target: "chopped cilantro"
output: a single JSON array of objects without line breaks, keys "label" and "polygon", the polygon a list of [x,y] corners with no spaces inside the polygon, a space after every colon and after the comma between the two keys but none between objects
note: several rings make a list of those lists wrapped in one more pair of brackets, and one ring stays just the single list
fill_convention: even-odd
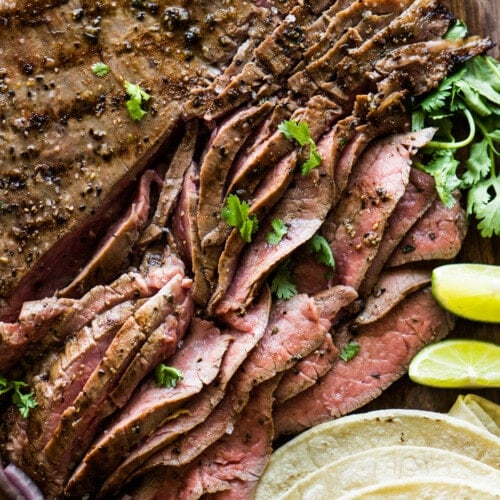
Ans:
[{"label": "chopped cilantro", "polygon": [[27,383],[20,381],[10,381],[0,375],[0,395],[13,391],[11,397],[12,401],[18,408],[23,418],[27,418],[31,409],[35,408],[37,405],[33,392],[27,393],[23,393],[20,389],[27,387]]},{"label": "chopped cilantro", "polygon": [[294,283],[293,283],[291,274],[289,268],[289,260],[287,259],[279,265],[275,272],[270,286],[271,290],[276,296],[277,298],[282,299],[288,300],[297,295],[297,289]]},{"label": "chopped cilantro", "polygon": [[149,100],[152,97],[138,85],[125,81],[125,90],[129,98],[126,103],[127,109],[131,118],[136,121],[140,121],[144,116],[146,112],[143,108],[143,104]]},{"label": "chopped cilantro", "polygon": [[271,245],[277,245],[283,238],[288,232],[288,226],[279,219],[273,219],[271,223],[272,231],[267,233],[266,238],[267,242]]},{"label": "chopped cilantro", "polygon": [[359,353],[360,349],[360,345],[354,340],[352,340],[341,349],[339,355],[342,360],[346,362],[352,359]]},{"label": "chopped cilantro", "polygon": [[228,196],[226,204],[221,213],[222,217],[227,224],[238,229],[243,240],[250,243],[253,234],[258,230],[258,221],[256,215],[249,216],[250,205],[245,201],[241,201],[237,195],[232,194]]},{"label": "chopped cilantro", "polygon": [[306,175],[314,168],[320,165],[322,159],[317,150],[316,144],[310,135],[309,127],[307,123],[302,121],[298,122],[291,120],[285,120],[278,126],[278,130],[289,140],[295,139],[301,147],[308,145],[309,147],[309,158],[301,167],[302,175]]},{"label": "chopped cilantro", "polygon": [[330,247],[326,239],[322,236],[316,233],[309,242],[311,248],[314,252],[319,263],[323,264],[332,268],[335,266],[334,258]]},{"label": "chopped cilantro", "polygon": [[[419,130],[428,126],[438,127],[435,139],[428,144],[424,151],[424,160],[416,165],[434,177],[438,194],[443,203],[449,207],[454,205],[453,190],[460,188],[467,191],[467,214],[476,217],[482,236],[500,235],[500,180],[496,172],[496,165],[500,152],[500,63],[490,56],[476,56],[467,62],[460,70],[444,79],[437,88],[415,104],[412,117],[412,129]],[[469,128],[467,137],[457,140],[454,135],[454,124],[462,120]],[[464,170],[459,169],[460,163],[456,156],[458,149],[469,147],[468,156],[464,164]],[[447,36],[458,36],[465,31],[457,26],[455,33]]]},{"label": "chopped cilantro", "polygon": [[103,77],[107,75],[109,73],[110,69],[108,65],[102,62],[97,62],[93,64],[91,68],[93,73],[97,76],[99,77]]},{"label": "chopped cilantro", "polygon": [[169,387],[171,388],[176,387],[177,383],[184,379],[183,373],[179,370],[173,367],[165,365],[164,363],[161,363],[155,367],[155,373],[157,384],[164,387]]}]

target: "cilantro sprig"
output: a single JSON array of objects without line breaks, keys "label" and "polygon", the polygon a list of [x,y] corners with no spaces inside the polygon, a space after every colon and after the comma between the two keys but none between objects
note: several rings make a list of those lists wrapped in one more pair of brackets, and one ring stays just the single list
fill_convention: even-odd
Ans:
[{"label": "cilantro sprig", "polygon": [[[443,80],[436,89],[415,104],[412,119],[412,127],[415,132],[427,126],[434,126],[439,128],[434,140],[430,142],[424,150],[424,161],[416,165],[434,177],[438,194],[445,205],[451,207],[455,202],[452,193],[457,187],[467,191],[467,213],[479,220],[478,227],[483,237],[490,237],[494,234],[500,235],[500,178],[496,171],[500,148],[500,63],[489,56],[477,56],[470,60],[459,70]],[[464,139],[457,139],[454,125],[459,122],[468,126],[468,133]],[[457,156],[457,151],[466,147],[470,148],[462,171]],[[455,36],[463,36],[464,30],[463,26],[451,32]]]},{"label": "cilantro sprig", "polygon": [[183,380],[184,376],[181,370],[179,370],[174,367],[165,365],[164,363],[160,363],[160,364],[156,366],[155,371],[156,380],[158,385],[164,387],[171,388],[176,387],[177,383]]},{"label": "cilantro sprig", "polygon": [[288,232],[288,228],[286,224],[280,219],[272,219],[271,225],[272,231],[269,231],[266,236],[266,241],[271,245],[276,245],[280,243],[280,242]]},{"label": "cilantro sprig", "polygon": [[128,81],[124,82],[125,91],[129,98],[126,102],[126,106],[129,114],[132,119],[136,121],[140,121],[144,117],[147,112],[143,108],[144,104],[152,97],[148,93],[139,86]]},{"label": "cilantro sprig", "polygon": [[296,286],[293,282],[291,274],[289,267],[289,259],[285,259],[278,267],[274,273],[270,286],[271,292],[275,294],[277,298],[282,299],[288,300],[298,294]]},{"label": "cilantro sprig", "polygon": [[33,392],[23,393],[22,389],[28,386],[24,381],[10,381],[4,377],[0,376],[0,395],[5,394],[12,391],[11,400],[18,408],[23,418],[27,418],[31,409],[35,408],[37,405]]},{"label": "cilantro sprig", "polygon": [[241,201],[237,195],[233,194],[228,196],[226,204],[222,210],[221,215],[225,222],[230,226],[238,229],[243,240],[248,243],[251,242],[252,236],[258,229],[258,222],[256,214],[249,216],[250,205],[245,201]]},{"label": "cilantro sprig", "polygon": [[278,131],[284,135],[289,140],[294,140],[302,147],[309,146],[309,157],[306,162],[301,165],[301,171],[304,176],[308,174],[313,169],[321,164],[322,158],[318,151],[315,143],[311,136],[308,124],[302,121],[285,120],[278,127]]}]

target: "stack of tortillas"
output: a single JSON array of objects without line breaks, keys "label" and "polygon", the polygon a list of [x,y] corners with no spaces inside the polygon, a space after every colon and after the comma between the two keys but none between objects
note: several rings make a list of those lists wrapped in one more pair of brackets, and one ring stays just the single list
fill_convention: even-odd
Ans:
[{"label": "stack of tortillas", "polygon": [[348,416],[317,426],[301,434],[275,451],[257,489],[256,500],[295,499],[299,500],[346,499],[485,499],[500,498],[500,408],[493,403],[473,395],[459,398],[449,414],[414,410],[383,410]]}]

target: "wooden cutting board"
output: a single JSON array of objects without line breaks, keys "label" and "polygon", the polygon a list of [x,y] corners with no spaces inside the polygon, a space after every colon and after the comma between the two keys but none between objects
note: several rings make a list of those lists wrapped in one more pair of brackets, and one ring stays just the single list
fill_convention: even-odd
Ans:
[{"label": "wooden cutting board", "polygon": [[[500,404],[500,390],[464,390],[460,391],[428,388],[412,383],[407,377],[403,377],[374,401],[359,411],[365,411],[374,409],[395,407],[408,408],[416,408],[439,411],[448,411],[458,395],[473,392],[493,400]],[[470,34],[489,36],[499,44],[489,54],[498,59],[500,58],[500,0],[444,0],[446,4],[458,19],[465,20]],[[457,260],[464,262],[479,262],[500,265],[500,237],[489,239],[481,238],[475,228],[475,224],[472,220],[465,244]],[[458,319],[455,329],[450,333],[449,338],[462,337],[481,339],[500,343],[500,325],[476,323]]]}]

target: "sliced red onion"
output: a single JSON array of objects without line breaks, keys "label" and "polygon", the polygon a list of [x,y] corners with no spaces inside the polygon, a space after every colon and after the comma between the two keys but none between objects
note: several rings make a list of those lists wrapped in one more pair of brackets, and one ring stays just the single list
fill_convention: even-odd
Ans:
[{"label": "sliced red onion", "polygon": [[27,474],[14,464],[10,463],[4,470],[5,475],[9,480],[19,491],[22,496],[25,500],[45,500],[44,496],[36,484]]},{"label": "sliced red onion", "polygon": [[24,499],[24,495],[12,484],[5,473],[3,466],[0,463],[0,498],[8,500],[17,500]]}]

